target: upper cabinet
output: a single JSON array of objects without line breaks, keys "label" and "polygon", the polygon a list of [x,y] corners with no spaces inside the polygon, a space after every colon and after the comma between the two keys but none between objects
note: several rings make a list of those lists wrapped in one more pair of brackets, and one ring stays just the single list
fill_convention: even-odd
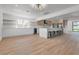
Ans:
[{"label": "upper cabinet", "polygon": [[63,24],[63,19],[56,20],[50,19],[48,20],[41,20],[36,23],[39,25],[47,25],[58,24]]}]

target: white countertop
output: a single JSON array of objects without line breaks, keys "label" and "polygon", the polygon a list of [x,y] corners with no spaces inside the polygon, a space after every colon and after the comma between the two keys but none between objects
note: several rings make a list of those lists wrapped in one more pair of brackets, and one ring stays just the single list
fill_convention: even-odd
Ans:
[{"label": "white countertop", "polygon": [[57,31],[62,30],[62,28],[48,28],[48,31]]}]

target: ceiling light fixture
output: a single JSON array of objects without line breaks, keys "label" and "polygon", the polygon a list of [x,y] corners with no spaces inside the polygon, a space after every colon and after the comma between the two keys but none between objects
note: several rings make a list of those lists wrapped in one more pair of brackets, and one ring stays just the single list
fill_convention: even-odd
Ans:
[{"label": "ceiling light fixture", "polygon": [[46,4],[32,4],[32,7],[38,10],[43,10],[46,6]]}]

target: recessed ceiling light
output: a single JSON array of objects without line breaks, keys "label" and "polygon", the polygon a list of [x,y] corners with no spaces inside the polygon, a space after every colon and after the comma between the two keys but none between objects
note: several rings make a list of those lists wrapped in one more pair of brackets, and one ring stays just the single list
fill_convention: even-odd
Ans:
[{"label": "recessed ceiling light", "polygon": [[17,7],[18,7],[18,4],[14,5]]}]

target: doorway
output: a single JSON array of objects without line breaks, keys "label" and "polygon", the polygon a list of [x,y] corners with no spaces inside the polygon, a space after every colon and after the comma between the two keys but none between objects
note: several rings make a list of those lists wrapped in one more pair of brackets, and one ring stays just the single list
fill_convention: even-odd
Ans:
[{"label": "doorway", "polygon": [[34,28],[34,34],[37,34],[37,28]]}]

